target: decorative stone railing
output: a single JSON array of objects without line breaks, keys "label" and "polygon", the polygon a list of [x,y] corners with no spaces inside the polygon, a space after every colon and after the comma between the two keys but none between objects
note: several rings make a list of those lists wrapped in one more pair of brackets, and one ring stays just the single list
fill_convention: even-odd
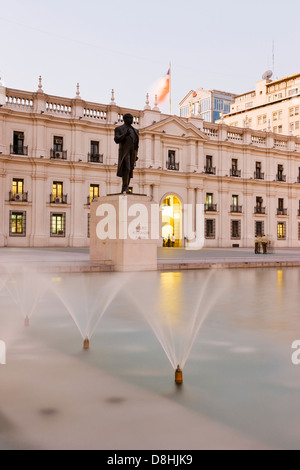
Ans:
[{"label": "decorative stone railing", "polygon": [[204,132],[206,136],[214,138],[218,138],[219,133],[217,128],[208,127],[204,127],[203,129],[203,133]]},{"label": "decorative stone railing", "polygon": [[107,112],[105,107],[101,107],[101,106],[98,107],[91,105],[91,107],[85,107],[83,110],[83,117],[97,120],[101,120],[106,121],[107,119]]},{"label": "decorative stone railing", "polygon": [[274,147],[277,148],[287,148],[287,141],[285,140],[281,140],[275,139],[274,142]]},{"label": "decorative stone railing", "polygon": [[7,94],[6,97],[6,106],[9,107],[13,108],[17,108],[28,111],[27,110],[31,111],[33,107],[33,99],[32,95],[20,92],[16,90],[15,93],[13,90],[12,92]]},{"label": "decorative stone railing", "polygon": [[227,133],[227,139],[233,141],[242,141],[243,139],[243,135],[242,133],[229,131]]},{"label": "decorative stone railing", "polygon": [[46,111],[47,113],[64,115],[69,117],[72,113],[72,107],[69,103],[63,102],[54,102],[50,100],[46,102]]},{"label": "decorative stone railing", "polygon": [[265,145],[266,143],[266,138],[261,136],[256,135],[252,135],[251,138],[251,140],[252,144],[257,145]]}]

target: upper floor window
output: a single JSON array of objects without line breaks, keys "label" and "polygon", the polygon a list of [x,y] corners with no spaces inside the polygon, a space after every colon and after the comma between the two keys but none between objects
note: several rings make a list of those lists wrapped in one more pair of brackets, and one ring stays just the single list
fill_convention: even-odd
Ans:
[{"label": "upper floor window", "polygon": [[180,163],[176,162],[176,151],[172,150],[169,150],[168,153],[168,158],[167,163],[166,165],[168,170],[179,170],[179,164]]},{"label": "upper floor window", "polygon": [[25,147],[24,144],[24,132],[22,132],[14,131],[13,136],[13,143],[11,146],[10,153],[16,155],[28,155],[28,147]]}]

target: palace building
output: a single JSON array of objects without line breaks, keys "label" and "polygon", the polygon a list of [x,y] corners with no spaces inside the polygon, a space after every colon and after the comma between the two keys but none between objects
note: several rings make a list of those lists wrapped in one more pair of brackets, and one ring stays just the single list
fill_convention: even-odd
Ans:
[{"label": "palace building", "polygon": [[[113,92],[110,103],[106,105],[84,101],[80,96],[79,85],[74,99],[48,95],[43,91],[41,78],[35,93],[7,88],[0,84],[0,191],[2,202],[0,209],[0,246],[19,247],[89,247],[91,202],[99,197],[120,191],[121,179],[116,176],[118,148],[114,141],[114,128],[122,123],[124,114],[130,112],[134,117],[134,125],[140,132],[139,159],[131,183],[133,192],[146,194],[161,206],[159,247],[163,245],[163,239],[175,234],[175,246],[183,246],[184,236],[185,204],[204,204],[204,234],[206,247],[253,247],[255,235],[265,233],[277,247],[300,247],[300,138],[271,132],[206,122],[198,116],[182,117],[162,114],[157,107],[151,109],[147,98],[144,110],[117,107]],[[198,229],[197,211],[193,209],[193,229]]]}]

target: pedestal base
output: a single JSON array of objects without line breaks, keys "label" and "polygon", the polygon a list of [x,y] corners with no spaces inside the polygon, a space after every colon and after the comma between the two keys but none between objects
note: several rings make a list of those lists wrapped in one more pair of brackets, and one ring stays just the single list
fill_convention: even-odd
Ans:
[{"label": "pedestal base", "polygon": [[115,271],[127,272],[132,271],[148,271],[157,270],[157,258],[158,228],[159,224],[158,222],[159,212],[158,205],[153,202],[150,197],[142,195],[123,194],[104,196],[91,204],[90,243],[90,261],[94,263],[102,263],[106,261],[111,261]]}]

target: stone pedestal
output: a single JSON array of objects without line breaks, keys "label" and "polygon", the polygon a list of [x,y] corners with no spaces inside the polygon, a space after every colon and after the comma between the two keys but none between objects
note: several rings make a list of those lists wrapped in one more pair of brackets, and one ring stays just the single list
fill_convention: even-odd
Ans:
[{"label": "stone pedestal", "polygon": [[110,195],[98,199],[91,204],[90,237],[90,260],[94,263],[112,262],[115,271],[148,271],[157,270],[157,250],[159,235],[159,205],[151,201],[150,197],[142,195],[122,194]]}]

